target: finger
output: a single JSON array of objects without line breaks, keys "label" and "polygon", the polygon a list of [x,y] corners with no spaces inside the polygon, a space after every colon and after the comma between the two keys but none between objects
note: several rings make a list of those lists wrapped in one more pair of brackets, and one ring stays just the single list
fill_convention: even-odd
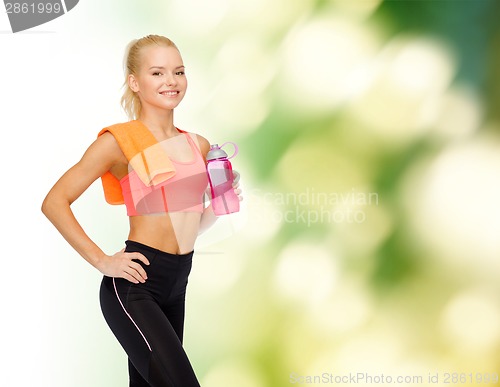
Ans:
[{"label": "finger", "polygon": [[241,189],[234,189],[234,193],[235,193],[239,201],[242,201],[243,199],[242,195],[241,194],[242,190],[241,192]]},{"label": "finger", "polygon": [[135,283],[144,283],[146,280],[142,277],[137,269],[131,266],[124,268],[124,274],[128,275],[129,276],[135,281],[138,281]]},{"label": "finger", "polygon": [[141,257],[137,258],[147,265],[150,265],[150,261],[143,255],[139,253],[137,254]]},{"label": "finger", "polygon": [[236,183],[239,181],[240,177],[239,171],[238,173],[236,170],[233,170],[233,182]]},{"label": "finger", "polygon": [[140,282],[131,275],[125,272],[124,272],[122,276],[122,278],[123,278],[135,284],[137,284]]},{"label": "finger", "polygon": [[129,253],[131,257],[131,259],[135,259],[139,260],[145,264],[148,265],[150,265],[150,263],[148,259],[142,254],[137,252],[133,252],[135,253]]},{"label": "finger", "polygon": [[[147,274],[144,269],[139,263],[135,262],[131,262],[130,267],[134,270],[136,271],[137,275],[133,275],[137,278],[141,280],[143,279],[146,280],[147,278]],[[138,276],[140,277],[137,277]]]}]

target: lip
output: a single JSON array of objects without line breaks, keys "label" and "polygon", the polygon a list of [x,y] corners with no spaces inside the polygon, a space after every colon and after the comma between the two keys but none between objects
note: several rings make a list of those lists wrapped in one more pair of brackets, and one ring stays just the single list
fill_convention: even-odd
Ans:
[{"label": "lip", "polygon": [[175,97],[179,95],[180,93],[180,91],[178,90],[164,90],[159,92],[160,95],[168,97]]}]

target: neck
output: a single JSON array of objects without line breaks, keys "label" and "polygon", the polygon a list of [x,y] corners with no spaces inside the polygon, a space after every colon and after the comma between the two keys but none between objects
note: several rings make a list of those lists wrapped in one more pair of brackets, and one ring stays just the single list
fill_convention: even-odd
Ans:
[{"label": "neck", "polygon": [[140,121],[147,126],[149,130],[159,138],[168,137],[166,138],[175,136],[179,134],[173,123],[173,110],[161,110],[159,111],[143,110],[140,115],[138,119]]}]

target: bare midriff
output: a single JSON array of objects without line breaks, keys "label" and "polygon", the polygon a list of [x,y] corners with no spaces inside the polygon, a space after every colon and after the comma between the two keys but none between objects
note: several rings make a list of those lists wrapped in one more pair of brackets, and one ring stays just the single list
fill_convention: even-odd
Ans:
[{"label": "bare midriff", "polygon": [[199,228],[202,213],[196,212],[172,212],[152,215],[132,216],[129,217],[130,229],[128,239],[138,242],[163,251],[173,254],[184,254],[193,251]]}]

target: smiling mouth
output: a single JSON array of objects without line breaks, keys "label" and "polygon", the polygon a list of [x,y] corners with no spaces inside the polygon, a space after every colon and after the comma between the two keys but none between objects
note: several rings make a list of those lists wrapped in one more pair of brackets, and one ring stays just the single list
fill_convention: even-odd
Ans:
[{"label": "smiling mouth", "polygon": [[179,94],[179,91],[165,91],[163,92],[158,93],[165,96],[175,96]]}]

